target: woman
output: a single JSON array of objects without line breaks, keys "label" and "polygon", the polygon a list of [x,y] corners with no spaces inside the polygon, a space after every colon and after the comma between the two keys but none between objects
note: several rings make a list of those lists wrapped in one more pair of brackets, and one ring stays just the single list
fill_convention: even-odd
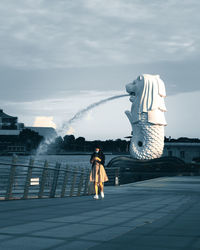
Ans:
[{"label": "woman", "polygon": [[94,200],[95,199],[99,199],[98,192],[98,185],[99,185],[101,192],[101,197],[104,198],[104,189],[103,182],[109,181],[108,180],[108,178],[103,165],[104,165],[105,161],[105,157],[103,153],[98,146],[95,149],[95,152],[91,155],[90,162],[92,165],[92,169],[90,175],[90,182],[94,182],[95,192]]}]

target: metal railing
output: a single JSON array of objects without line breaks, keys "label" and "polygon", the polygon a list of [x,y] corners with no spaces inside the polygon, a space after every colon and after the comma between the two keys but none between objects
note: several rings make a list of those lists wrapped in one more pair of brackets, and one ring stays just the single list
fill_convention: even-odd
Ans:
[{"label": "metal railing", "polygon": [[54,166],[46,161],[44,162],[43,166],[34,165],[34,159],[30,159],[29,164],[25,165],[17,162],[17,157],[13,157],[11,163],[5,162],[0,164],[0,200],[26,199],[33,198],[48,198],[74,196],[89,195],[92,193],[91,186],[89,180],[90,170],[82,168],[71,168],[67,165],[61,167],[61,163],[56,163]]}]

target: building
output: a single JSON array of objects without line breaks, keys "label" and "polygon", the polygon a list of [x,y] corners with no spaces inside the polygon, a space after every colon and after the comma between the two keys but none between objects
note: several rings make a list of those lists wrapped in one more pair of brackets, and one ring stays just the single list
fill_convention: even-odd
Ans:
[{"label": "building", "polygon": [[10,130],[13,129],[13,130],[17,129],[17,122],[18,118],[16,117],[11,116],[6,114],[6,112],[5,114],[1,108],[0,110],[0,129]]},{"label": "building", "polygon": [[19,135],[20,131],[24,128],[24,124],[22,123],[18,123],[18,118],[13,116],[7,115],[9,114],[4,113],[2,109],[0,109],[0,135]]},{"label": "building", "polygon": [[5,113],[4,113],[2,109],[0,109],[0,136],[15,136],[19,135],[22,130],[24,129],[28,129],[32,130],[36,132],[40,135],[47,139],[58,136],[54,128],[50,127],[25,127],[23,123],[18,123],[18,117],[11,116]]},{"label": "building", "polygon": [[181,159],[187,163],[189,163],[195,160],[196,159],[200,158],[200,142],[165,142],[163,156],[173,156],[177,157]]},{"label": "building", "polygon": [[16,153],[25,154],[26,150],[26,147],[18,142],[18,137],[20,133],[23,129],[24,128],[24,124],[18,122],[18,117],[7,115],[9,114],[4,113],[2,109],[0,109],[0,154],[9,154]]},{"label": "building", "polygon": [[11,116],[5,113],[4,113],[2,109],[0,109],[0,155],[3,154],[11,154],[13,153],[24,154],[30,151],[29,146],[31,146],[26,143],[28,142],[23,141],[23,143],[19,140],[20,136],[20,132],[24,130],[25,129],[29,129],[37,133],[41,136],[48,140],[56,137],[58,135],[57,134],[54,128],[50,127],[25,127],[23,123],[19,123],[18,121],[18,117]]}]

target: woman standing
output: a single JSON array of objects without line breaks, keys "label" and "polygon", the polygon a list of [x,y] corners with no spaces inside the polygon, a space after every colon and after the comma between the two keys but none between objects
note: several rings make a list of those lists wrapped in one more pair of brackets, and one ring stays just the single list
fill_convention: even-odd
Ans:
[{"label": "woman standing", "polygon": [[92,165],[92,169],[90,175],[90,182],[94,182],[95,192],[94,200],[95,199],[99,199],[98,192],[98,185],[99,185],[101,192],[101,197],[104,198],[104,188],[103,183],[109,180],[108,179],[108,178],[103,165],[104,165],[105,161],[105,157],[103,153],[98,146],[95,149],[95,152],[91,155],[90,162]]}]

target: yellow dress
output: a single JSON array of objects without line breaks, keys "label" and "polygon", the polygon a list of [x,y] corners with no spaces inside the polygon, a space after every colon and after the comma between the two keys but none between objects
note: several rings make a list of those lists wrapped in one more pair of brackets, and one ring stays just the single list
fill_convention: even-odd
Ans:
[{"label": "yellow dress", "polygon": [[103,165],[100,163],[96,161],[101,161],[101,159],[97,157],[95,157],[93,161],[93,164],[92,169],[90,175],[90,182],[96,182],[98,183],[103,182],[107,182],[108,180],[108,178],[105,170]]}]

